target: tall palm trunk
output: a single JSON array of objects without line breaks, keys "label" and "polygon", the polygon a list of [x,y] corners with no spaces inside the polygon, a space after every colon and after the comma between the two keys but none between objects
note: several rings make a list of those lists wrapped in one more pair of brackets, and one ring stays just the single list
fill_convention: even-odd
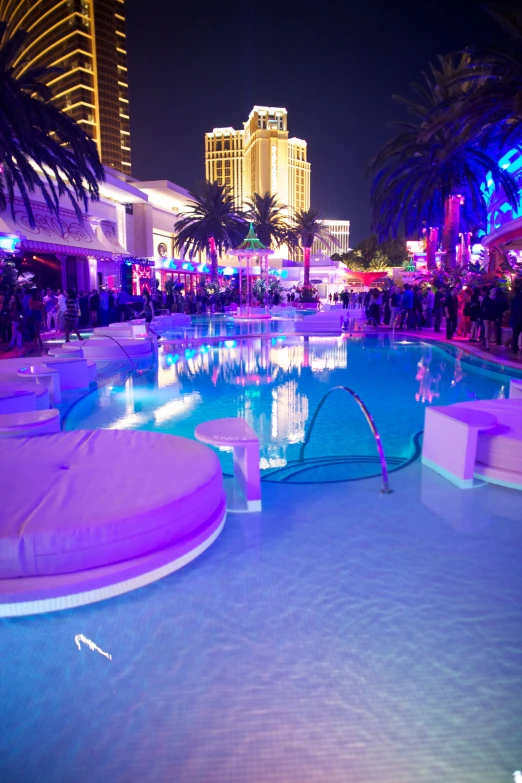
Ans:
[{"label": "tall palm trunk", "polygon": [[211,264],[211,277],[213,283],[217,283],[219,278],[218,271],[218,257],[214,237],[209,237],[209,252]]},{"label": "tall palm trunk", "polygon": [[447,270],[452,270],[456,267],[457,257],[457,247],[459,239],[460,209],[462,202],[462,197],[459,195],[450,195],[445,202],[445,210],[443,231],[442,246],[444,253],[444,265]]},{"label": "tall palm trunk", "polygon": [[439,229],[435,227],[429,227],[427,234],[426,255],[427,265],[427,269],[431,271],[436,268],[436,255],[438,244]]},{"label": "tall palm trunk", "polygon": [[311,247],[304,247],[304,286],[310,286],[310,263]]}]

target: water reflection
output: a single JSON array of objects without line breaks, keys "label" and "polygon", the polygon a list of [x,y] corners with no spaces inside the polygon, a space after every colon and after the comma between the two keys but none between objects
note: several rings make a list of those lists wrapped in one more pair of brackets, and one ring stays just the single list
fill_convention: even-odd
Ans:
[{"label": "water reflection", "polygon": [[[412,436],[424,428],[424,406],[435,404],[444,405],[477,398],[490,399],[505,394],[505,380],[490,368],[487,373],[470,363],[465,355],[451,356],[446,350],[413,341],[400,341],[382,337],[305,337],[274,335],[268,338],[224,339],[216,343],[165,345],[160,348],[157,368],[141,375],[118,376],[76,405],[65,423],[68,429],[90,427],[151,429],[192,438],[196,425],[209,419],[242,415],[260,437],[261,465],[264,470],[283,467],[297,459],[310,419],[326,392],[334,385],[347,385],[361,396],[376,422],[388,457],[407,458],[412,454]],[[346,396],[326,401],[307,451],[307,458],[375,456],[375,443],[363,416]],[[224,469],[231,471],[231,457],[221,454]]]}]

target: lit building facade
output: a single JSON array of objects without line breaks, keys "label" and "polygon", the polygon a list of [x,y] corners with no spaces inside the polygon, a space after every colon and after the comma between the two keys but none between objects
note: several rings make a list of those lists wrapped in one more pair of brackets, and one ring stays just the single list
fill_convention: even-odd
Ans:
[{"label": "lit building facade", "polygon": [[326,219],[321,222],[332,239],[323,241],[315,240],[312,246],[312,254],[318,254],[326,256],[330,258],[333,254],[337,254],[341,255],[348,252],[349,248],[349,241],[350,221],[346,220],[333,220]]},{"label": "lit building facade", "polygon": [[292,211],[299,209],[307,210],[310,205],[310,164],[307,160],[307,144],[303,140],[289,137],[287,123],[288,116],[285,108],[254,106],[242,131],[231,128],[217,128],[205,135],[205,162],[206,178],[212,181],[216,180],[231,187],[236,203],[241,206],[256,193],[263,195],[267,192],[275,196]]},{"label": "lit building facade", "polygon": [[8,34],[12,35],[18,30],[25,30],[28,36],[23,52],[16,64],[18,75],[32,68],[53,68],[59,70],[48,77],[47,84],[52,89],[55,104],[78,123],[96,142],[103,165],[131,174],[131,156],[125,26],[124,0],[18,0],[0,0],[0,19],[8,23]]},{"label": "lit building facade", "polygon": [[211,182],[217,181],[221,184],[227,185],[231,188],[237,206],[242,207],[244,201],[243,190],[243,131],[230,128],[217,128],[211,133],[205,134],[205,175],[207,180]]},{"label": "lit building facade", "polygon": [[520,199],[518,209],[514,209],[508,202],[502,190],[497,190],[491,177],[481,187],[488,207],[487,232],[480,240],[488,252],[490,266],[492,270],[501,263],[506,256],[522,268],[522,145],[517,145],[506,149],[499,161],[499,166],[511,174],[517,183]]}]

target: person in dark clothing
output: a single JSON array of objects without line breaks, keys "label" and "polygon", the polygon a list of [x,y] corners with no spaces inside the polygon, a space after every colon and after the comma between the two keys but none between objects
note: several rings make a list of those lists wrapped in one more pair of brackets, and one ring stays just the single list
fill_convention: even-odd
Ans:
[{"label": "person in dark clothing", "polygon": [[489,351],[492,332],[495,324],[496,311],[496,305],[494,299],[491,299],[490,294],[490,290],[487,286],[482,289],[483,297],[481,311],[481,316],[484,326],[484,342],[485,350]]},{"label": "person in dark clothing", "polygon": [[514,353],[518,353],[519,349],[519,338],[522,331],[522,287],[515,288],[515,293],[511,302],[511,322],[513,333],[511,344],[511,351]]},{"label": "person in dark clothing", "polygon": [[441,332],[441,324],[443,312],[443,301],[444,297],[443,294],[439,288],[437,288],[434,297],[433,313],[434,321],[434,332]]},{"label": "person in dark clothing", "polygon": [[493,299],[495,307],[495,312],[494,327],[496,338],[496,342],[499,347],[502,343],[502,325],[504,313],[508,308],[507,300],[501,288],[493,288],[491,294],[491,298]]},{"label": "person in dark clothing", "polygon": [[382,295],[383,314],[383,320],[384,324],[388,326],[390,323],[391,314],[390,299],[390,294],[388,290],[385,290]]},{"label": "person in dark clothing", "polygon": [[453,339],[454,334],[457,327],[458,313],[458,299],[455,293],[455,289],[451,289],[445,299],[444,304],[446,319],[446,338],[449,340]]},{"label": "person in dark clothing", "polygon": [[66,309],[64,318],[65,338],[66,343],[70,343],[70,335],[73,331],[77,336],[79,341],[83,341],[78,328],[79,302],[75,290],[69,290],[66,302]]},{"label": "person in dark clothing", "polygon": [[480,320],[481,306],[478,289],[474,289],[472,295],[470,303],[470,315],[471,329],[470,342],[478,342],[479,322]]},{"label": "person in dark clothing", "polygon": [[422,316],[423,312],[422,305],[422,296],[419,289],[416,285],[413,289],[413,318],[414,328],[418,329],[419,331],[422,330]]},{"label": "person in dark clothing", "polygon": [[96,289],[93,289],[90,295],[89,300],[90,325],[94,327],[97,326],[98,320],[98,314],[100,303],[100,298],[99,294]]},{"label": "person in dark clothing", "polygon": [[153,304],[150,294],[146,288],[143,293],[144,308],[141,312],[138,317],[144,316],[147,324],[150,324],[152,320],[154,315],[154,311]]}]

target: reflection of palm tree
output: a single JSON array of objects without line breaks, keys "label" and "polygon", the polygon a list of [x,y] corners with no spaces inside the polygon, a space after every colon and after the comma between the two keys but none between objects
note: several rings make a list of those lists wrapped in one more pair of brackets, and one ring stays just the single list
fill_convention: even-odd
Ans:
[{"label": "reflection of palm tree", "polygon": [[49,76],[49,69],[39,67],[22,70],[14,65],[23,55],[27,34],[19,29],[11,35],[6,22],[0,22],[0,168],[0,212],[10,206],[13,213],[17,190],[23,200],[30,225],[34,228],[35,220],[29,195],[35,191],[40,191],[49,209],[58,217],[60,196],[67,195],[80,221],[82,220],[82,207],[86,212],[89,198],[96,200],[100,197],[98,183],[104,179],[104,173],[95,144],[72,118],[59,110],[52,102],[52,92],[42,81]]},{"label": "reflection of palm tree", "polygon": [[465,216],[469,225],[486,221],[486,205],[481,187],[488,178],[497,187],[502,187],[511,206],[516,207],[518,203],[517,189],[513,178],[499,166],[495,154],[488,154],[477,141],[475,123],[468,122],[465,112],[466,104],[478,94],[490,74],[487,65],[480,65],[465,52],[456,63],[453,56],[441,57],[439,69],[432,66],[423,86],[413,85],[417,99],[395,98],[416,118],[416,122],[399,123],[400,132],[384,146],[369,168],[372,174],[371,201],[374,227],[382,238],[390,233],[394,236],[404,228],[406,235],[420,234],[424,226],[443,226],[443,248],[447,267],[455,267],[461,205],[465,205]]},{"label": "reflection of palm tree", "polygon": [[218,281],[218,257],[221,253],[237,246],[245,234],[245,220],[241,212],[236,208],[230,187],[214,182],[205,181],[198,186],[194,192],[189,192],[192,199],[188,206],[188,211],[182,213],[175,225],[176,234],[175,245],[178,250],[187,249],[191,257],[197,252],[206,252],[210,257],[213,283]]}]

